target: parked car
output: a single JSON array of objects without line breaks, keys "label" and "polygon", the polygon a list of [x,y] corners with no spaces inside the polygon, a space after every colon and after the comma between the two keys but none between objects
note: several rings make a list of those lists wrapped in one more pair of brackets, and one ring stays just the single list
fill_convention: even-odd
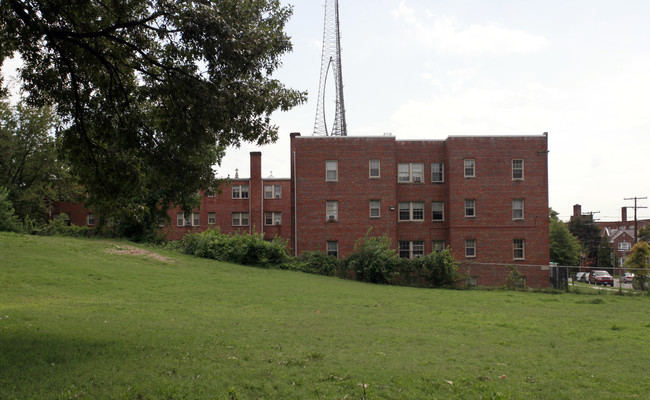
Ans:
[{"label": "parked car", "polygon": [[589,277],[589,281],[591,284],[602,285],[607,285],[614,286],[614,280],[612,276],[606,271],[599,270],[595,270],[590,273]]},{"label": "parked car", "polygon": [[632,283],[632,282],[634,278],[635,274],[630,272],[625,272],[621,277],[621,281],[624,283]]},{"label": "parked car", "polygon": [[584,282],[584,276],[588,274],[585,272],[579,272],[575,274],[574,282]]},{"label": "parked car", "polygon": [[587,272],[586,271],[582,277],[581,276],[581,281],[585,283],[589,283],[589,275],[591,275]]}]

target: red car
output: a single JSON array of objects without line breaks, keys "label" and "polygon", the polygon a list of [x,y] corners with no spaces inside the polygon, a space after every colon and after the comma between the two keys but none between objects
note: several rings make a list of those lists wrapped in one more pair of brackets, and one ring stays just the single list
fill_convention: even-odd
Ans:
[{"label": "red car", "polygon": [[606,271],[599,270],[595,270],[590,273],[589,278],[589,283],[599,285],[607,285],[614,286],[614,280],[612,276]]}]

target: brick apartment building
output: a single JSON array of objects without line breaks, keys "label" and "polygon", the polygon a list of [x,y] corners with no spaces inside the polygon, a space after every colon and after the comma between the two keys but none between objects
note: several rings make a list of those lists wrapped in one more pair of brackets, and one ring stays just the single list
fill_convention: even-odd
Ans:
[{"label": "brick apartment building", "polygon": [[[547,136],[450,137],[445,140],[398,141],[394,136],[363,137],[341,136],[314,137],[291,133],[290,155],[291,175],[290,179],[261,178],[261,152],[251,152],[251,175],[249,179],[234,178],[218,196],[203,195],[201,208],[186,216],[178,209],[170,211],[171,226],[165,227],[169,239],[178,239],[190,231],[202,231],[218,225],[222,232],[264,233],[267,238],[278,236],[287,239],[292,252],[297,255],[307,251],[321,251],[342,258],[353,252],[355,242],[369,231],[371,235],[387,235],[402,257],[417,257],[448,246],[462,264],[461,271],[476,284],[483,286],[503,285],[510,270],[509,265],[515,265],[526,277],[528,286],[549,286],[549,262]],[[89,222],[75,219],[70,222],[81,225]]]}]

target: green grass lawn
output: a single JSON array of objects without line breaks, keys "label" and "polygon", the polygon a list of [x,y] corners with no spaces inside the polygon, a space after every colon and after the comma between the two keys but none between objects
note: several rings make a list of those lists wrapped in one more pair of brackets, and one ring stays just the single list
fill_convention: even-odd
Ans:
[{"label": "green grass lawn", "polygon": [[189,257],[165,250],[150,250],[167,259],[121,252],[131,244],[108,241],[26,236],[0,233],[0,399],[465,399],[649,399],[648,362],[650,358],[650,298],[601,294],[554,294],[472,290],[431,290],[373,285],[293,272],[245,267]]}]

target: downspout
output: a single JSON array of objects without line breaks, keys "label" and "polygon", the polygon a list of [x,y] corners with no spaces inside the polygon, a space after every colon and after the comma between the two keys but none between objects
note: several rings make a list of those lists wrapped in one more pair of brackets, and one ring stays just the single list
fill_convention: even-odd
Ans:
[{"label": "downspout", "polygon": [[293,155],[293,173],[294,195],[294,214],[293,218],[294,222],[294,256],[297,257],[298,255],[298,237],[297,232],[298,234],[297,224],[298,226],[297,217],[297,186],[296,163],[296,153],[294,150]]},{"label": "downspout", "polygon": [[260,195],[261,200],[260,219],[260,231],[263,236],[264,234],[264,186],[264,182],[262,178],[260,176],[260,188],[261,186]]},{"label": "downspout", "polygon": [[253,226],[252,219],[252,174],[251,172],[251,176],[249,179],[249,234],[253,235],[252,234],[252,224]]}]

